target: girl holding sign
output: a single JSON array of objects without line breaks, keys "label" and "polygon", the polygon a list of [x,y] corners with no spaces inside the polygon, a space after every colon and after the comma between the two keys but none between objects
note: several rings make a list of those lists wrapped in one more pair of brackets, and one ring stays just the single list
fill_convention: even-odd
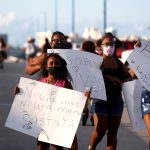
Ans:
[{"label": "girl holding sign", "polygon": [[[73,89],[71,84],[70,82],[72,79],[67,69],[67,64],[65,60],[57,54],[52,53],[50,54],[49,54],[45,60],[43,65],[42,72],[43,76],[41,80],[40,78],[40,81],[45,83],[50,84],[57,86],[66,88],[71,89]],[[48,150],[49,148],[49,144],[43,142],[39,142],[38,140],[38,150]],[[78,146],[76,134],[72,145],[71,150],[78,150]],[[51,150],[63,150],[63,147],[51,144]]]},{"label": "girl holding sign", "polygon": [[120,124],[123,111],[123,100],[121,95],[122,85],[123,81],[131,80],[131,77],[127,69],[123,63],[116,58],[114,57],[115,47],[115,41],[113,36],[109,35],[105,35],[101,40],[101,47],[103,54],[102,53],[103,58],[103,62],[101,67],[106,89],[107,99],[107,101],[93,99],[92,108],[92,109],[94,113],[94,130],[92,134],[90,143],[89,150],[95,150],[97,144],[101,141],[105,134],[107,134],[107,150],[116,150],[117,144],[117,135],[118,129]]},{"label": "girl holding sign", "polygon": [[[41,69],[42,73],[42,79],[41,77],[40,81],[45,83],[50,84],[61,87],[71,89],[73,89],[71,84],[70,82],[72,79],[69,73],[67,68],[67,64],[65,60],[57,54],[52,53],[48,55],[47,56],[43,63],[43,68]],[[49,150],[49,147],[52,150],[63,150],[63,147],[56,145],[51,144],[40,141],[38,141],[37,144],[37,150]],[[72,146],[70,149],[71,150],[78,150],[78,144],[76,135],[75,135]],[[18,93],[19,93],[19,88],[17,87],[14,92],[15,94]]]}]

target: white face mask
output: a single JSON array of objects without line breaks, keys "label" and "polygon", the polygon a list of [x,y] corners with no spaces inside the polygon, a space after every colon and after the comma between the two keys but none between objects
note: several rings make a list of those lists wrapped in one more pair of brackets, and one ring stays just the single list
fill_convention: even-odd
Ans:
[{"label": "white face mask", "polygon": [[105,47],[107,46],[102,46],[103,53],[107,56],[112,56],[114,54],[115,48],[114,46],[109,46]]}]

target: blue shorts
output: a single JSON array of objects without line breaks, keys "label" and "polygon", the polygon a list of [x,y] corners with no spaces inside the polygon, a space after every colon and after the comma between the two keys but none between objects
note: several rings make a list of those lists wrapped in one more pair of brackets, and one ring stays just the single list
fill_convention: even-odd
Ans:
[{"label": "blue shorts", "polygon": [[107,96],[107,101],[95,99],[93,99],[92,106],[92,112],[100,115],[109,116],[122,116],[124,104],[123,100],[121,95],[119,96],[111,96],[108,98]]},{"label": "blue shorts", "polygon": [[142,116],[146,114],[150,114],[150,91],[146,90],[147,89],[143,88],[141,96],[141,106]]}]

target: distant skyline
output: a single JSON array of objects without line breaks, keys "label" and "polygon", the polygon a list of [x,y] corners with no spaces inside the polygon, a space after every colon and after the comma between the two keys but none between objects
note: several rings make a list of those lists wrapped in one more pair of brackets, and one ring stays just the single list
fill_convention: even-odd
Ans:
[{"label": "distant skyline", "polygon": [[[35,32],[46,31],[44,30],[55,31],[55,21],[54,17],[56,16],[55,5],[56,0],[22,0],[24,1],[18,0],[12,0],[14,1],[6,0],[0,0],[0,33],[8,33],[8,42],[12,45],[18,45],[22,46],[25,43],[28,36],[35,36]],[[149,17],[150,11],[149,7],[150,5],[150,0],[107,0],[107,27],[112,27],[117,30],[117,35],[118,37],[134,35],[141,36],[150,36],[150,21]],[[82,36],[85,28],[92,27],[99,29],[101,31],[103,31],[103,0],[74,0],[75,4],[75,23],[74,28],[75,32]],[[57,22],[57,30],[61,31],[65,34],[69,34],[72,29],[72,0],[57,0],[58,4],[57,6],[58,10],[57,13],[58,17]]]}]

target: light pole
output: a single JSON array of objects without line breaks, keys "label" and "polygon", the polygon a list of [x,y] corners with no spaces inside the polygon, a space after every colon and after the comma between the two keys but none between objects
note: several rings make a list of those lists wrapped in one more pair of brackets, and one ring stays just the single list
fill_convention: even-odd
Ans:
[{"label": "light pole", "polygon": [[55,1],[55,6],[54,15],[55,13],[54,18],[55,16],[54,21],[55,22],[54,27],[55,31],[57,31],[58,25],[58,8],[57,4],[58,6],[58,1],[57,0],[53,0]]},{"label": "light pole", "polygon": [[104,5],[104,21],[103,19],[104,23],[103,25],[105,26],[103,26],[104,34],[106,32],[107,24],[107,0],[105,0],[103,1]]},{"label": "light pole", "polygon": [[72,0],[72,33],[75,33],[75,0]]}]

